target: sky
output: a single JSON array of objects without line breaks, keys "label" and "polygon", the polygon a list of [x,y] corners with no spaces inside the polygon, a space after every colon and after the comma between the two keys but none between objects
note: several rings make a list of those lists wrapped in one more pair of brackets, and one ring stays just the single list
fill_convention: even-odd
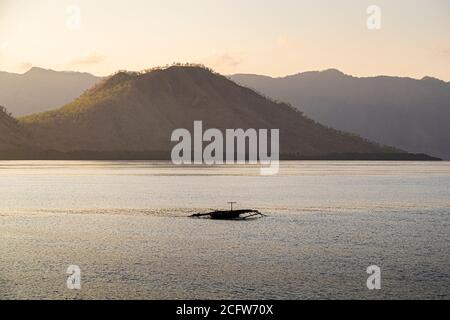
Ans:
[{"label": "sky", "polygon": [[[34,66],[57,70],[71,70],[89,72],[98,75],[107,75],[119,70],[139,70],[179,62],[202,63],[224,74],[247,73],[281,76],[307,71],[334,68],[355,76],[391,75],[418,78],[430,76],[450,81],[450,0],[444,0],[203,0],[0,0],[0,71],[22,73]],[[379,16],[367,11],[370,5],[376,5],[380,10]],[[381,28],[368,29],[368,19]]]}]

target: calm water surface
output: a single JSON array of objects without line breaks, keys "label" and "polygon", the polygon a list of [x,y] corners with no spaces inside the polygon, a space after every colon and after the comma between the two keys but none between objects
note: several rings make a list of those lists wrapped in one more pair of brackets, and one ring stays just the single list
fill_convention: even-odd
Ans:
[{"label": "calm water surface", "polygon": [[[93,299],[165,299],[227,299],[398,298],[450,299],[450,162],[283,162],[280,175],[268,177],[259,176],[259,167],[244,166],[218,167],[174,167],[164,162],[0,162],[0,299]],[[238,207],[261,209],[268,217],[252,221],[238,222],[186,219],[190,213],[227,207],[226,201],[238,201]],[[71,291],[66,288],[66,270],[69,265],[79,265],[82,270],[82,291]],[[368,291],[366,268],[374,264],[382,268],[382,290]]]}]

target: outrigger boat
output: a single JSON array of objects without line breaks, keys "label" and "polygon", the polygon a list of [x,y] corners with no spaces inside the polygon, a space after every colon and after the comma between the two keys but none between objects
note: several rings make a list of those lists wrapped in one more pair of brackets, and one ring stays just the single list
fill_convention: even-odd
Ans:
[{"label": "outrigger boat", "polygon": [[208,213],[199,213],[191,215],[191,217],[196,218],[208,218],[216,220],[246,220],[250,218],[261,217],[266,216],[257,210],[247,209],[233,210],[233,205],[237,202],[228,202],[231,206],[231,210],[221,211],[216,210]]}]

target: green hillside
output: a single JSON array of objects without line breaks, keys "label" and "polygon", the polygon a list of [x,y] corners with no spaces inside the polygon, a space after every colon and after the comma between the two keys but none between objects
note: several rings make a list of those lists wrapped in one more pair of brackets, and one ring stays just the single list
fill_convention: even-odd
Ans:
[{"label": "green hillside", "polygon": [[120,72],[97,85],[74,101],[57,110],[21,118],[20,122],[40,144],[41,149],[67,152],[80,151],[167,151],[172,149],[170,138],[172,131],[178,128],[192,129],[194,120],[202,120],[205,128],[216,128],[224,130],[230,128],[280,129],[280,143],[281,153],[313,156],[337,153],[369,153],[373,154],[390,153],[398,153],[398,150],[372,143],[357,136],[343,133],[323,126],[307,118],[303,114],[286,104],[274,102],[256,93],[204,68],[192,66],[175,66],[165,69],[159,69],[143,73]]}]

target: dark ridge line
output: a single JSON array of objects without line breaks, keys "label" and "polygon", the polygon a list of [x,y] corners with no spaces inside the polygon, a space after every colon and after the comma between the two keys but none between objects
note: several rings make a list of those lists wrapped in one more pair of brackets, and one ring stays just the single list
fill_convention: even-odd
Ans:
[{"label": "dark ridge line", "polygon": [[[7,150],[5,151],[0,151],[0,160],[82,160],[86,161],[93,160],[115,161],[119,160],[123,161],[144,160],[148,160],[171,161],[171,152],[163,151],[74,151],[70,152],[50,151],[27,151]],[[425,154],[401,153],[336,153],[321,155],[303,155],[295,153],[284,153],[280,155],[280,160],[314,160],[352,161],[350,160],[359,161],[442,161],[442,159]]]}]

